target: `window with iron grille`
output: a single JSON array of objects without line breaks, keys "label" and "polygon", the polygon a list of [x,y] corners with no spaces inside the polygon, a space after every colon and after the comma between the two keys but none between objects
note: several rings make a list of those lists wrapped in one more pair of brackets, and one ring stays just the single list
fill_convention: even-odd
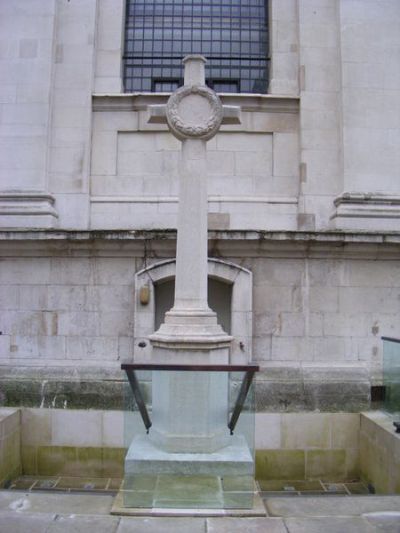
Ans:
[{"label": "window with iron grille", "polygon": [[183,83],[182,58],[189,54],[202,54],[207,58],[206,71],[207,84],[218,92],[267,93],[268,55],[267,0],[127,0],[124,63],[124,76],[125,92],[171,92]]}]

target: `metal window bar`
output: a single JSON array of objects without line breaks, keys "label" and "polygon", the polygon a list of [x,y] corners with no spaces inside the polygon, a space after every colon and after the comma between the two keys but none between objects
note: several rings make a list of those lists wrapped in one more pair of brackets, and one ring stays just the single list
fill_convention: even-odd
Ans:
[{"label": "metal window bar", "polygon": [[255,373],[259,371],[259,365],[197,365],[179,364],[169,365],[157,364],[137,363],[130,364],[126,363],[121,365],[121,369],[126,372],[131,389],[134,396],[147,433],[152,425],[135,372],[137,370],[164,371],[192,371],[199,372],[203,371],[214,372],[245,372],[238,395],[231,417],[227,425],[232,436],[242,410]]},{"label": "metal window bar", "polygon": [[194,0],[190,3],[186,0],[127,0],[126,9],[124,67],[125,92],[151,91],[155,79],[166,78],[182,78],[182,69],[181,60],[186,54],[199,53],[207,56],[206,77],[215,82],[232,79],[239,80],[238,86],[227,87],[227,92],[265,93],[267,89],[268,67],[268,8],[266,0]]}]

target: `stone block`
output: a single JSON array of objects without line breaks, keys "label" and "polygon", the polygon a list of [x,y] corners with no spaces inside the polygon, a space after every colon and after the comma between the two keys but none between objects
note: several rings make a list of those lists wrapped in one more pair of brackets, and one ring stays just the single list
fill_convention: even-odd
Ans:
[{"label": "stone block", "polygon": [[233,176],[235,173],[235,158],[231,151],[224,151],[209,151],[207,154],[207,167],[209,175],[228,175]]},{"label": "stone block", "polygon": [[272,138],[271,134],[259,134],[247,135],[243,133],[223,133],[221,132],[216,135],[217,150],[228,151],[237,151],[244,152],[248,151],[252,152],[257,151],[262,151],[271,152]]},{"label": "stone block", "polygon": [[229,475],[252,475],[253,469],[253,461],[247,444],[242,435],[231,437],[229,445],[209,453],[171,453],[155,446],[153,442],[146,436],[138,436],[134,438],[125,459],[125,475],[144,474],[171,475],[197,475],[203,476],[214,475],[222,476]]},{"label": "stone block", "polygon": [[294,46],[297,46],[297,25],[296,21],[281,19],[275,22],[272,26],[272,47],[274,56],[276,52],[292,52]]},{"label": "stone block", "polygon": [[138,112],[122,111],[108,113],[95,112],[93,115],[93,131],[100,131],[129,132],[129,134],[138,129]]},{"label": "stone block", "polygon": [[281,415],[277,413],[256,413],[255,434],[255,448],[263,450],[268,449],[277,449],[281,448]]},{"label": "stone block", "polygon": [[[272,67],[272,76],[270,84],[271,90],[272,88],[276,94],[277,88],[281,88],[285,91],[279,94],[285,94],[290,95],[298,94],[299,62],[296,44],[291,44],[289,48],[292,51],[277,51],[274,55],[274,59],[275,61]],[[296,36],[292,39],[295,40]]]},{"label": "stone block", "polygon": [[286,449],[328,449],[331,445],[331,420],[329,414],[315,413],[300,413],[292,414],[288,413],[280,416],[282,416],[282,447]]},{"label": "stone block", "polygon": [[[58,334],[72,337],[77,336],[88,336],[95,337],[99,335],[101,330],[100,323],[100,314],[95,312],[75,311],[58,312]],[[101,334],[106,335],[106,332]]]},{"label": "stone block", "polygon": [[84,359],[113,360],[118,360],[118,337],[88,337],[82,335],[78,336],[66,337],[66,358],[78,360]]},{"label": "stone block", "polygon": [[84,230],[89,228],[89,199],[87,193],[79,194],[72,193],[65,194],[55,194],[56,202],[59,218],[59,226],[65,229]]},{"label": "stone block", "polygon": [[305,334],[305,316],[300,313],[281,313],[278,315],[277,326],[273,334],[278,336],[287,337],[303,337]]},{"label": "stone block", "polygon": [[323,326],[324,336],[347,337],[355,336],[356,337],[364,337],[368,334],[366,322],[359,314],[355,315],[342,313],[331,313],[327,312],[324,313]]},{"label": "stone block", "polygon": [[94,261],[93,275],[95,284],[106,285],[132,285],[134,277],[135,268],[135,264],[133,263],[131,258],[125,258],[117,257],[119,258],[97,257]]},{"label": "stone block", "polygon": [[295,134],[288,134],[274,133],[273,138],[273,176],[298,176],[299,172],[298,141],[298,136]]},{"label": "stone block", "polygon": [[104,447],[101,451],[102,463],[102,477],[115,477],[122,478],[124,475],[124,460],[127,452],[126,448],[119,447],[115,448]]},{"label": "stone block", "polygon": [[101,447],[102,443],[102,421],[101,412],[98,411],[70,410],[65,411],[56,409],[51,411],[51,444],[54,446],[80,446]]},{"label": "stone block", "polygon": [[104,50],[98,49],[96,57],[96,76],[103,77],[113,77],[118,78],[120,74],[121,70],[121,47],[113,50]]},{"label": "stone block", "polygon": [[331,415],[331,442],[332,448],[357,448],[359,442],[360,420],[359,414],[355,413],[337,413]]},{"label": "stone block", "polygon": [[[21,435],[23,446],[23,448],[28,447],[35,447],[39,445],[49,445],[51,442],[51,411],[47,409],[23,409],[21,413]],[[30,453],[28,449],[26,453]]]},{"label": "stone block", "polygon": [[40,286],[34,285],[18,285],[19,306],[20,310],[40,310],[48,308],[47,301],[48,300],[47,287]]},{"label": "stone block", "polygon": [[116,287],[99,285],[87,287],[86,296],[87,294],[85,309],[93,311],[102,311],[100,310],[114,311],[123,310],[133,312],[133,307],[134,297],[133,288],[122,285]]},{"label": "stone block", "polygon": [[60,285],[50,285],[48,288],[48,293],[47,304],[49,310],[60,311],[64,310],[69,311],[77,310],[77,311],[85,309],[86,299],[86,287],[81,285]]},{"label": "stone block", "polygon": [[319,287],[310,287],[309,292],[309,302],[310,310],[312,311],[325,313],[330,311],[334,312],[338,311],[339,307],[339,289],[336,287]]},{"label": "stone block", "polygon": [[93,135],[92,145],[91,168],[92,174],[99,175],[117,175],[117,139],[119,139],[114,131],[100,131],[95,131]]},{"label": "stone block", "polygon": [[90,264],[88,259],[84,258],[69,258],[67,262],[64,258],[58,258],[56,257],[51,259],[51,271],[50,282],[59,285],[84,285],[88,284],[91,278]]},{"label": "stone block", "polygon": [[367,288],[355,287],[343,287],[339,289],[339,309],[344,310],[349,313],[359,313],[372,312],[378,308],[383,313],[396,313],[398,310],[398,300],[392,289],[388,288],[371,287]]},{"label": "stone block", "polygon": [[68,474],[72,465],[76,463],[76,448],[65,446],[51,447],[53,446],[39,446],[37,449],[37,474],[47,476],[60,475],[64,473]]},{"label": "stone block", "polygon": [[120,411],[104,411],[102,414],[102,447],[121,448],[124,446],[124,413]]},{"label": "stone block", "polygon": [[163,157],[162,153],[148,151],[148,152],[119,152],[117,158],[117,173],[123,175],[139,175],[154,174],[159,176],[162,174],[163,166]]},{"label": "stone block", "polygon": [[99,6],[99,13],[97,31],[97,35],[100,49],[105,50],[121,48],[122,44],[121,36],[124,5],[123,0],[111,1],[113,0],[102,0]]},{"label": "stone block", "polygon": [[334,48],[337,46],[338,38],[336,25],[336,21],[332,20],[327,23],[317,23],[307,21],[307,17],[304,10],[300,16],[300,23],[299,27],[300,33],[300,41],[301,47],[307,48],[310,47]]},{"label": "stone block", "polygon": [[256,450],[256,479],[267,479],[271,480],[275,479],[300,480],[305,479],[305,454],[303,450]]},{"label": "stone block", "polygon": [[48,116],[48,107],[46,104],[36,103],[18,103],[16,104],[7,104],[3,105],[2,118],[4,124],[16,124],[21,126],[28,125],[33,125],[38,126],[47,124]]},{"label": "stone block", "polygon": [[31,285],[45,285],[49,283],[50,279],[50,264],[47,258],[36,258],[28,262],[25,258],[16,258],[12,259],[4,259],[2,262],[2,268],[0,272],[0,283],[5,285],[10,284],[20,284],[25,283],[27,279]]},{"label": "stone block", "polygon": [[185,533],[190,530],[193,533],[203,533],[205,527],[204,518],[193,518],[195,517],[186,518],[182,517],[176,518],[169,517],[157,518],[149,517],[151,518],[122,517],[118,528],[120,533]]},{"label": "stone block", "polygon": [[372,533],[377,530],[362,517],[345,517],[331,516],[329,517],[311,517],[295,518],[293,517],[285,519],[285,525],[291,533],[318,533],[323,530],[335,532],[346,531],[350,531],[356,533]]},{"label": "stone block", "polygon": [[113,336],[117,337],[121,336],[128,336],[132,333],[133,329],[133,316],[128,314],[124,311],[116,311],[112,312],[102,312],[100,315],[99,332],[104,336]]},{"label": "stone block", "polygon": [[264,313],[266,308],[271,312],[274,311],[292,311],[292,287],[272,287],[265,284],[256,284],[257,288],[253,294],[253,308],[256,313]]},{"label": "stone block", "polygon": [[258,152],[235,152],[235,162],[236,174],[239,175],[261,177],[265,179],[273,175],[272,166],[272,150],[268,145],[268,148]]},{"label": "stone block", "polygon": [[12,285],[0,285],[0,308],[3,310],[15,310],[19,308],[19,287]]},{"label": "stone block", "polygon": [[272,359],[279,361],[310,361],[314,360],[315,342],[317,342],[313,339],[298,337],[276,337],[272,336]]},{"label": "stone block", "polygon": [[21,449],[21,461],[22,471],[24,475],[37,474],[37,446],[26,445],[22,444]]},{"label": "stone block", "polygon": [[346,471],[346,462],[345,450],[332,450],[308,450],[306,453],[306,477],[312,479],[321,479],[327,481],[340,481],[345,479]]}]

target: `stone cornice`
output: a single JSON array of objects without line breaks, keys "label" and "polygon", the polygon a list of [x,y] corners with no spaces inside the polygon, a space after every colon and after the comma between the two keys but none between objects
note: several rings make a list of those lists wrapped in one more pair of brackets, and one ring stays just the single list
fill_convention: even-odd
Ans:
[{"label": "stone cornice", "polygon": [[[296,96],[289,96],[253,94],[218,94],[224,106],[225,105],[234,106],[240,106],[243,112],[256,112],[281,113],[298,114],[300,99]],[[123,94],[94,94],[92,97],[92,103],[93,111],[99,112],[120,111],[146,111],[149,105],[162,105],[166,103],[171,93],[125,93]]]},{"label": "stone cornice", "polygon": [[[293,231],[227,230],[213,230],[208,232],[209,240],[248,241],[278,241],[315,242],[360,243],[372,243],[376,244],[387,243],[400,244],[400,232],[346,231],[329,230],[323,231]],[[132,230],[56,230],[41,230],[0,230],[0,241],[21,240],[69,240],[74,241],[97,240],[176,240],[176,229]]]}]

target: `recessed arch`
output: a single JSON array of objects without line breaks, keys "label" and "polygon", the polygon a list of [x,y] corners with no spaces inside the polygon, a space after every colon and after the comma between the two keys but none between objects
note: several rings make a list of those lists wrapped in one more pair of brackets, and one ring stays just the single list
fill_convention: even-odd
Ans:
[{"label": "recessed arch", "polygon": [[[228,329],[234,338],[231,351],[231,363],[244,364],[251,360],[252,348],[252,274],[249,270],[230,262],[218,259],[208,258],[208,276],[216,293],[209,300],[209,306],[213,307],[223,326]],[[172,298],[175,275],[175,259],[158,262],[140,271],[135,276],[135,309],[134,332],[134,350],[133,357],[135,361],[150,362],[152,349],[148,336],[154,332],[170,302],[174,303]],[[142,304],[140,297],[140,291],[143,286],[148,286],[149,292],[148,303]],[[229,310],[223,308],[225,303],[229,302]],[[161,304],[161,308],[155,306]],[[219,297],[223,301],[218,301]],[[225,316],[228,311],[229,316]]]}]

